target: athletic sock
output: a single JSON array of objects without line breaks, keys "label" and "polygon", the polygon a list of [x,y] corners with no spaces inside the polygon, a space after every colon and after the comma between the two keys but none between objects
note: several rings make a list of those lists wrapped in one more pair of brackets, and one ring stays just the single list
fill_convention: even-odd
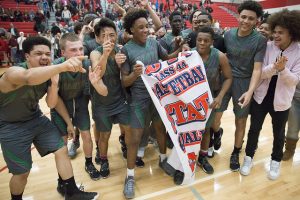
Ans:
[{"label": "athletic sock", "polygon": [[92,161],[92,157],[87,158],[86,156],[85,161],[86,159],[85,163],[86,165],[93,164]]},{"label": "athletic sock", "polygon": [[77,186],[76,185],[75,180],[73,175],[72,177],[66,180],[64,180],[64,181],[66,188],[66,194],[70,195],[74,195],[72,194],[79,191],[79,190]]},{"label": "athletic sock", "polygon": [[232,154],[239,154],[241,149],[242,148],[238,148],[234,146],[234,150],[233,150]]},{"label": "athletic sock", "polygon": [[127,167],[127,177],[130,176],[134,176],[134,169],[128,169]]}]

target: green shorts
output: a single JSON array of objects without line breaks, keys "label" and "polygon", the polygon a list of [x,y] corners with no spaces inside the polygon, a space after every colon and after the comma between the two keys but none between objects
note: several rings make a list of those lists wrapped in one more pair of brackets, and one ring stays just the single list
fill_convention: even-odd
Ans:
[{"label": "green shorts", "polygon": [[150,126],[150,122],[157,121],[161,120],[161,119],[151,98],[149,98],[147,99],[132,103],[130,106],[130,124],[131,128],[143,128],[148,127]]},{"label": "green shorts", "polygon": [[[74,126],[76,126],[79,130],[84,131],[90,130],[90,119],[88,107],[89,100],[89,96],[85,95],[82,96],[72,100],[66,101],[64,101],[66,107],[70,117]],[[67,131],[67,125],[63,119],[57,112],[55,109],[51,109],[51,120],[58,129],[61,135],[64,136],[68,134]]]},{"label": "green shorts", "polygon": [[22,174],[29,172],[32,167],[31,145],[33,144],[41,156],[44,156],[48,154],[56,151],[64,146],[64,141],[63,141],[59,132],[56,127],[52,124],[48,118],[44,116],[41,116],[25,122],[8,123],[10,122],[0,122],[0,140],[4,158],[10,173],[15,175]]},{"label": "green shorts", "polygon": [[231,87],[225,95],[224,95],[221,106],[220,108],[215,111],[219,112],[223,112],[228,109],[227,108],[231,98],[232,96],[233,105],[233,109],[234,113],[237,118],[243,118],[247,117],[250,111],[250,102],[247,107],[241,108],[238,104],[238,100],[244,93],[248,91],[251,79],[252,78],[238,78],[234,77],[233,80]]}]

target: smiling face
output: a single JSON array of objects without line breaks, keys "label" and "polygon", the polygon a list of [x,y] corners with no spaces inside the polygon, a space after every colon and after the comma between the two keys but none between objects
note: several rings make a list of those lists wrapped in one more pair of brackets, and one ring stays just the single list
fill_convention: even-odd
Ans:
[{"label": "smiling face", "polygon": [[117,35],[115,30],[111,27],[105,27],[103,28],[102,28],[100,32],[99,39],[100,43],[102,44],[107,41],[109,40],[111,42],[115,44],[116,44],[117,39]]},{"label": "smiling face", "polygon": [[132,32],[133,38],[133,39],[139,43],[144,44],[146,43],[149,32],[148,22],[146,18],[140,18],[136,20],[135,21],[133,25],[130,30]]},{"label": "smiling face", "polygon": [[279,48],[283,50],[287,48],[290,44],[292,42],[292,38],[288,30],[289,29],[284,28],[280,26],[276,26],[273,32],[273,36],[275,45],[279,47]]},{"label": "smiling face", "polygon": [[268,24],[266,23],[262,23],[257,29],[258,33],[259,32],[264,36],[269,39],[271,36],[271,31]]},{"label": "smiling face", "polygon": [[197,52],[198,50],[199,54],[203,54],[209,52],[211,47],[213,44],[213,39],[211,34],[210,33],[200,32],[199,32],[197,36],[197,40],[196,42]]},{"label": "smiling face", "polygon": [[62,56],[63,56],[67,59],[71,58],[72,57],[78,56],[82,56],[84,55],[84,51],[82,41],[78,40],[80,41],[73,41],[75,42],[70,41],[66,41],[65,48],[66,49],[62,50]]},{"label": "smiling face", "polygon": [[246,35],[251,33],[253,29],[256,25],[258,21],[258,20],[257,16],[255,12],[250,10],[243,10],[239,15],[238,22],[239,20],[239,33],[243,35]]},{"label": "smiling face", "polygon": [[199,24],[199,28],[203,27],[208,26],[210,27],[212,23],[213,22],[209,19],[208,15],[199,15],[197,19]]},{"label": "smiling face", "polygon": [[31,53],[26,53],[25,56],[29,69],[30,68],[38,67],[43,66],[49,66],[51,63],[51,52],[49,47],[45,45],[35,45],[31,51],[29,52]]}]

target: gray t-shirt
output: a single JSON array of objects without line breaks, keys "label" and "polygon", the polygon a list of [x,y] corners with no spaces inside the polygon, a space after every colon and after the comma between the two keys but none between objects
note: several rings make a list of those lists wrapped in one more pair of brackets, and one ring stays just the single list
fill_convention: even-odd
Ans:
[{"label": "gray t-shirt", "polygon": [[[127,56],[125,63],[123,63],[121,68],[123,72],[130,73],[133,71],[133,67],[136,63],[138,60],[144,63],[145,66],[159,62],[159,59],[165,59],[168,55],[166,50],[155,40],[151,38],[148,38],[145,45],[140,45],[131,40],[122,48],[122,52]],[[135,82],[134,82],[130,88],[132,102],[138,102],[142,100],[150,98],[150,96],[143,82],[141,77],[138,77]]]},{"label": "gray t-shirt", "polygon": [[267,43],[267,39],[255,30],[253,30],[251,34],[247,36],[243,37],[238,37],[238,28],[234,28],[229,31],[225,33],[224,38],[225,45],[228,59],[229,59],[229,63],[232,69],[233,77],[244,78],[251,78],[255,62],[263,62],[264,57]]},{"label": "gray t-shirt", "polygon": [[160,41],[159,39],[159,42],[164,49],[166,49],[169,54],[173,53],[175,50],[175,46],[176,46],[174,37],[175,39],[175,36],[171,33],[166,33],[163,38],[162,37]]}]

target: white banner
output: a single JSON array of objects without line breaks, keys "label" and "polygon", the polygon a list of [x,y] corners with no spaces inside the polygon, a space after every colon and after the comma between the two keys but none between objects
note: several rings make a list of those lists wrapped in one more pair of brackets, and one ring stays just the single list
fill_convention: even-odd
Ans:
[{"label": "white banner", "polygon": [[172,140],[176,151],[173,149],[168,161],[174,168],[183,171],[185,175],[184,183],[191,183],[194,179],[198,152],[199,152],[203,134],[205,130],[205,125],[210,115],[211,111],[209,107],[213,100],[207,80],[204,66],[201,58],[196,51],[184,52],[177,58],[147,66],[144,69],[144,73],[142,74],[142,78],[149,93]]}]

